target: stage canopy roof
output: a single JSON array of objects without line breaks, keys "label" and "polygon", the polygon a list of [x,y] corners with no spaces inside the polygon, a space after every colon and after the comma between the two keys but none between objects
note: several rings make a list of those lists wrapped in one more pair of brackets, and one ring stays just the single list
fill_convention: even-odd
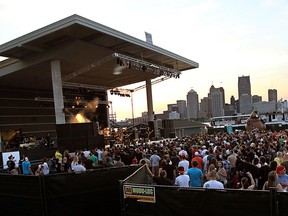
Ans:
[{"label": "stage canopy roof", "polygon": [[[9,58],[0,63],[0,86],[3,88],[34,89],[52,90],[51,69],[50,62],[55,59],[60,60],[61,66],[62,80],[69,83],[80,84],[103,87],[109,89],[139,82],[163,76],[163,72],[154,70],[150,72],[144,64],[139,70],[139,61],[146,63],[158,68],[172,69],[174,77],[174,71],[180,72],[191,69],[198,68],[198,63],[156,46],[105,26],[98,23],[77,15],[73,15],[32,32],[1,45],[0,48],[0,56]],[[125,58],[117,58],[118,53]],[[122,63],[122,68],[118,69]],[[117,66],[118,70],[114,71]]]}]

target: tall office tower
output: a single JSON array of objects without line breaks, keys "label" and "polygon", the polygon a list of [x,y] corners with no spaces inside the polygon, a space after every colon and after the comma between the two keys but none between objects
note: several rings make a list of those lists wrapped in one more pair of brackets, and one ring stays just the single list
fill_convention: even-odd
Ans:
[{"label": "tall office tower", "polygon": [[234,96],[232,95],[230,98],[230,104],[236,108],[236,101]]},{"label": "tall office tower", "polygon": [[190,119],[194,118],[198,118],[199,106],[198,94],[192,89],[188,92],[187,97],[187,118]]},{"label": "tall office tower", "polygon": [[205,115],[205,117],[211,117],[211,115],[209,116],[209,97],[205,97],[201,99],[200,107],[200,111]]},{"label": "tall office tower", "polygon": [[186,101],[184,100],[177,100],[178,111],[180,115],[181,120],[182,119],[186,119],[187,117],[187,108]]},{"label": "tall office tower", "polygon": [[223,95],[224,89],[222,87],[220,88],[210,88],[210,93],[212,100],[212,115],[213,117],[222,116],[224,115],[224,105],[226,105],[222,102],[224,102],[224,97],[223,99],[224,93]]},{"label": "tall office tower", "polygon": [[277,90],[275,89],[269,89],[268,92],[268,101],[273,101],[277,102]]},{"label": "tall office tower", "polygon": [[223,106],[225,106],[225,92],[223,87],[220,87],[219,89],[222,94],[223,100]]},{"label": "tall office tower", "polygon": [[252,112],[252,100],[251,91],[250,76],[241,76],[243,77],[238,77],[238,89],[239,105],[239,109],[240,113],[244,114],[248,114]]}]

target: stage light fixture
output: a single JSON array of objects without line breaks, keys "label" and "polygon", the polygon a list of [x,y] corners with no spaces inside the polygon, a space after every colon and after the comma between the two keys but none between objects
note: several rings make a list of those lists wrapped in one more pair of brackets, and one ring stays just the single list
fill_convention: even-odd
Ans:
[{"label": "stage light fixture", "polygon": [[176,78],[180,78],[180,76],[181,72],[175,69],[171,68],[170,68],[145,61],[140,59],[138,59],[131,57],[118,53],[114,53],[112,56],[117,59],[116,60],[117,64],[124,67],[142,71],[145,72],[149,72],[158,75],[162,76],[163,75],[172,78],[172,77]]}]

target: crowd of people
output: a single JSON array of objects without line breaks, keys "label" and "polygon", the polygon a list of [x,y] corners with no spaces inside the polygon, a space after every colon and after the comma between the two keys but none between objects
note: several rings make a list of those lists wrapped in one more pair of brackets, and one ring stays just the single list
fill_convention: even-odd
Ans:
[{"label": "crowd of people", "polygon": [[212,134],[193,134],[188,137],[179,138],[125,145],[115,145],[102,149],[95,149],[88,151],[77,151],[71,154],[67,149],[62,153],[57,149],[53,158],[43,158],[42,162],[38,166],[33,169],[28,158],[24,156],[19,162],[19,168],[16,173],[15,165],[12,158],[7,162],[8,170],[10,174],[39,175],[43,175],[66,172],[84,172],[87,170],[105,167],[117,167],[138,164],[146,166],[155,184],[172,185],[187,187],[223,188],[268,190],[271,187],[276,187],[278,191],[286,191],[288,187],[288,131],[286,130],[276,132],[270,131],[262,132],[256,130],[252,131],[239,131],[229,134],[225,132],[220,132]]}]

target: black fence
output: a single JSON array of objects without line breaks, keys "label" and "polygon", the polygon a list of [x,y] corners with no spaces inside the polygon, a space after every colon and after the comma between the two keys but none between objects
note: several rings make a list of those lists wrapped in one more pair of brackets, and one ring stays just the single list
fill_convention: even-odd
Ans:
[{"label": "black fence", "polygon": [[174,186],[167,186],[155,185],[147,174],[147,172],[143,166],[128,178],[122,181],[121,192],[123,200],[122,201],[122,216],[155,216],[196,215],[210,215],[218,215],[225,216],[238,215],[253,216],[257,215],[266,216],[282,216],[287,215],[288,192],[277,192],[276,188],[272,188],[268,191],[255,190],[225,189],[220,190],[200,188],[182,188]]},{"label": "black fence", "polygon": [[15,215],[19,215],[40,216],[38,215],[48,216],[93,214],[100,214],[104,216],[114,216],[121,215],[121,208],[119,180],[123,180],[137,170],[139,166],[126,166],[128,167],[100,169],[78,173],[66,173],[43,176],[28,176],[18,175],[0,174],[0,193],[1,215],[6,216]]}]

